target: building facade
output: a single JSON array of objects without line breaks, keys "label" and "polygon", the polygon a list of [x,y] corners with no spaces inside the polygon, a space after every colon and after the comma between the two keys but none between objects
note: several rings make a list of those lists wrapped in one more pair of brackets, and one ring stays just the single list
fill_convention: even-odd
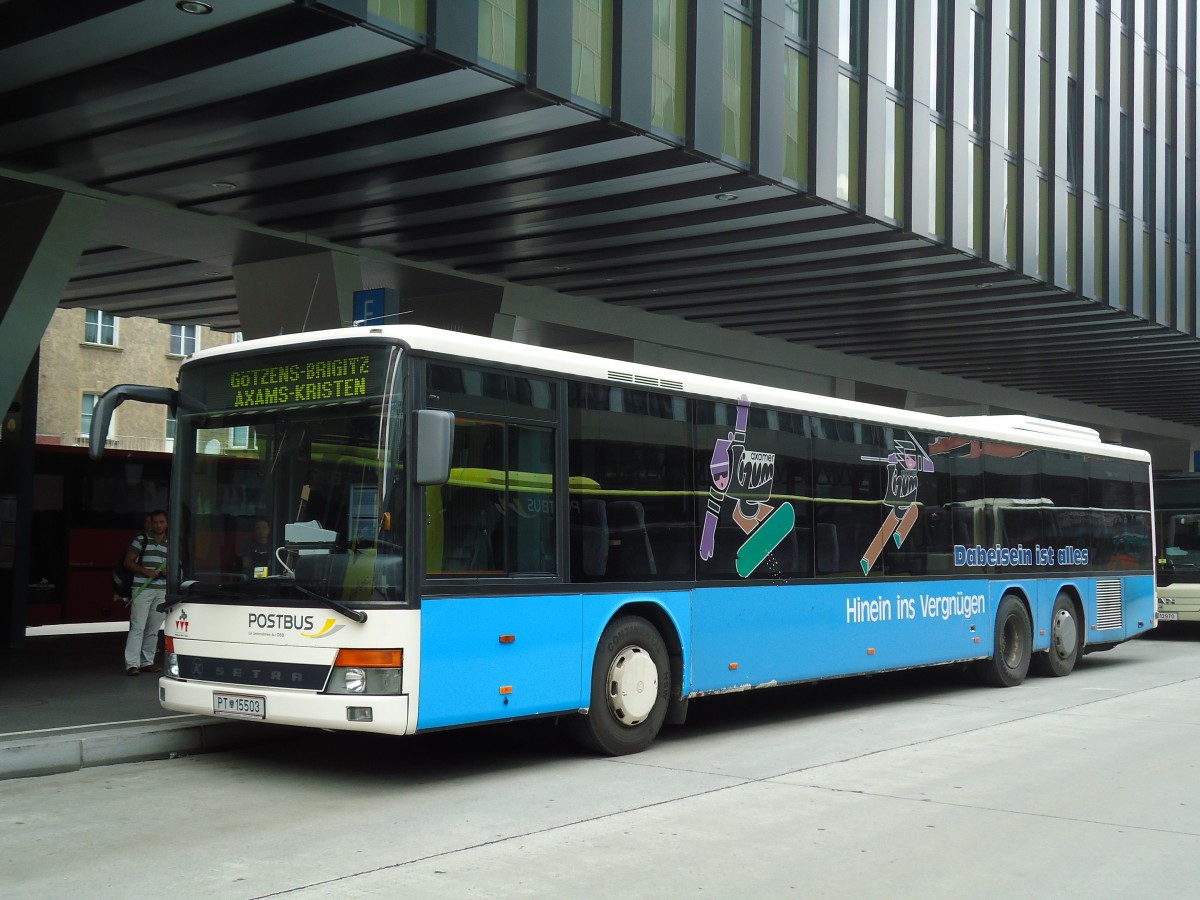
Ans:
[{"label": "building facade", "polygon": [[[236,336],[199,325],[172,325],[145,318],[122,318],[98,310],[77,308],[56,310],[40,345],[37,426],[37,444],[87,446],[92,409],[99,396],[118,383],[137,383],[176,387],[180,363],[198,349],[230,343]],[[164,406],[128,402],[117,408],[106,444],[107,448],[168,453],[173,449],[173,423]]]}]

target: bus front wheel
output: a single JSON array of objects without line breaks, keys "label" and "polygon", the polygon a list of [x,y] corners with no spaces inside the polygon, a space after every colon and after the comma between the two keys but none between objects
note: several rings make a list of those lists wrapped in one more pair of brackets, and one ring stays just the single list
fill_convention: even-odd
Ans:
[{"label": "bus front wheel", "polygon": [[1032,630],[1029,614],[1023,602],[1014,594],[1005,594],[1000,601],[996,616],[993,653],[991,659],[981,660],[977,665],[978,674],[985,683],[997,687],[1009,687],[1021,684],[1025,678],[1031,662]]},{"label": "bus front wheel", "polygon": [[1049,650],[1034,657],[1032,662],[1033,670],[1041,676],[1058,677],[1069,675],[1077,662],[1080,650],[1082,633],[1076,608],[1072,599],[1066,592],[1060,592],[1057,597],[1051,615],[1051,645]]},{"label": "bus front wheel", "polygon": [[667,710],[671,687],[669,659],[666,645],[657,630],[646,620],[634,615],[614,619],[603,632],[595,655],[591,679],[589,714],[569,719],[574,738],[587,749],[607,755],[623,755],[642,751],[650,745],[662,726]]}]

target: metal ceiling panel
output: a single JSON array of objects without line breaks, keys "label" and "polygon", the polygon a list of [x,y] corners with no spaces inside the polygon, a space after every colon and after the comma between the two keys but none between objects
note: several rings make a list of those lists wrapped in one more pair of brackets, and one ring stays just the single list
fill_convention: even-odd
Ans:
[{"label": "metal ceiling panel", "polygon": [[[371,269],[389,277],[387,258],[431,263],[770,338],[1136,413],[1187,425],[1200,425],[1200,374],[1197,339],[915,236],[518,84],[516,79],[430,51],[401,29],[362,26],[315,3],[265,0],[214,3],[209,16],[188,16],[162,0],[94,0],[86,4],[0,1],[0,177],[0,204],[42,185],[77,187],[109,201],[61,304],[233,329],[239,324],[232,266],[328,246],[370,251]],[[1166,401],[1160,383],[1168,377],[1174,385]]]}]

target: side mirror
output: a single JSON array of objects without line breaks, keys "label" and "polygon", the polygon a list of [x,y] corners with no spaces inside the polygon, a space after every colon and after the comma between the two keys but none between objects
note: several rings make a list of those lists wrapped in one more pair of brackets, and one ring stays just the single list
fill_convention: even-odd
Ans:
[{"label": "side mirror", "polygon": [[416,434],[416,457],[414,469],[417,484],[426,485],[444,484],[449,480],[451,459],[454,440],[454,415],[450,410],[417,410],[415,414]]},{"label": "side mirror", "polygon": [[[89,435],[89,456],[93,461],[101,458],[113,413],[117,407],[127,400],[134,400],[165,405],[175,411],[181,404],[181,396],[178,391],[166,387],[126,384],[120,384],[111,388],[97,400],[93,409]],[[183,404],[189,407],[197,405],[193,403]]]}]

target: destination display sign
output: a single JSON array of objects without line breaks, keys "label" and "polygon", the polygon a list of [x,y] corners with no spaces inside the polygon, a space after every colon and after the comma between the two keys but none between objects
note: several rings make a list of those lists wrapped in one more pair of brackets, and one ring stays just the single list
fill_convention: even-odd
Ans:
[{"label": "destination display sign", "polygon": [[358,401],[383,394],[391,349],[385,347],[343,348],[318,347],[260,356],[243,355],[185,369],[181,375],[181,391],[200,400],[208,411],[221,410],[250,411],[258,408],[293,407],[320,403]]}]

